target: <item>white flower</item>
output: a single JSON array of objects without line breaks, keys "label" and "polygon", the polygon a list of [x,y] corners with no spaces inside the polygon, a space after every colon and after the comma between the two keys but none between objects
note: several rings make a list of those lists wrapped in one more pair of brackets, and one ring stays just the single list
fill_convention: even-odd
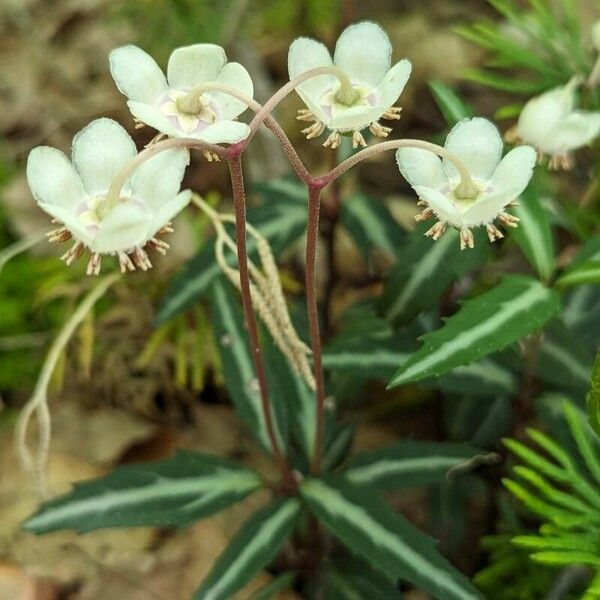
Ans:
[{"label": "white flower", "polygon": [[461,248],[473,247],[474,241],[471,227],[485,226],[491,242],[504,236],[492,222],[496,219],[507,226],[516,227],[518,219],[503,210],[514,202],[527,186],[536,162],[536,151],[528,146],[521,146],[514,149],[501,159],[503,143],[497,128],[488,120],[482,118],[464,119],[455,125],[446,139],[445,148],[454,155],[466,166],[478,191],[474,198],[461,198],[456,192],[460,182],[460,177],[455,166],[447,160],[442,160],[436,155],[426,150],[410,148],[399,148],[396,157],[401,173],[411,185],[420,198],[420,204],[427,207],[415,218],[419,221],[435,216],[439,221],[425,234],[436,240],[444,233],[447,225],[453,226],[460,231]]},{"label": "white flower", "polygon": [[346,27],[337,42],[333,59],[324,45],[310,38],[298,38],[289,46],[288,67],[290,80],[317,67],[336,67],[347,75],[352,85],[351,89],[342,89],[338,78],[332,74],[316,76],[300,84],[296,89],[309,110],[301,110],[298,119],[314,123],[302,131],[310,139],[320,136],[327,127],[332,132],[323,145],[334,148],[340,144],[340,134],[352,132],[353,146],[367,145],[360,131],[368,126],[377,137],[386,137],[391,129],[378,124],[379,118],[400,119],[400,108],[393,106],[403,90],[411,72],[411,63],[405,59],[400,61],[390,68],[392,49],[388,36],[376,23],[366,21]]},{"label": "white flower", "polygon": [[236,143],[246,138],[249,133],[248,125],[234,120],[247,108],[246,104],[222,92],[207,91],[194,94],[193,90],[201,84],[216,83],[229,85],[250,98],[253,94],[253,83],[246,69],[238,63],[228,63],[223,47],[212,44],[197,44],[173,50],[169,58],[166,77],[152,57],[136,46],[128,45],[113,50],[109,57],[111,73],[120,91],[129,98],[128,107],[135,118],[169,136],[176,137],[194,138],[209,143]]},{"label": "white flower", "polygon": [[519,140],[532,145],[537,149],[539,156],[549,155],[551,168],[571,168],[573,163],[569,153],[588,144],[600,133],[600,113],[575,110],[576,88],[580,83],[580,78],[574,77],[566,86],[558,87],[528,101],[520,114],[517,125],[506,135],[509,141]]},{"label": "white flower", "polygon": [[88,264],[88,274],[99,274],[102,254],[118,255],[121,271],[134,271],[136,266],[145,271],[152,266],[144,247],[151,247],[164,254],[169,246],[158,235],[172,232],[170,220],[189,203],[192,193],[188,190],[180,192],[180,186],[190,155],[186,149],[166,150],[152,157],[137,168],[130,179],[123,187],[119,203],[109,211],[102,210],[113,178],[138,154],[134,142],[122,126],[111,119],[102,118],[92,122],[74,137],[72,149],[72,162],[59,150],[46,146],[37,147],[30,152],[27,163],[27,177],[29,186],[38,205],[62,226],[48,234],[51,241],[66,241],[73,239],[75,245],[61,258],[68,264],[79,258],[87,247],[92,254]]}]

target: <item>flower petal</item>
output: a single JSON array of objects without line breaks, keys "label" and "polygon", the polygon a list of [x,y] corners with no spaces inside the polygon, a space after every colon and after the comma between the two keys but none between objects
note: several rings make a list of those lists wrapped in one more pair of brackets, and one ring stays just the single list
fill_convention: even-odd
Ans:
[{"label": "flower petal", "polygon": [[556,149],[554,153],[566,153],[589,144],[600,132],[600,112],[573,111],[566,119],[557,126],[554,142]]},{"label": "flower petal", "polygon": [[149,212],[139,205],[131,201],[127,201],[119,204],[106,215],[98,227],[97,233],[90,247],[94,252],[111,253],[130,249],[147,241],[147,232],[152,218]]},{"label": "flower petal", "polygon": [[377,98],[377,104],[389,108],[397,101],[403,90],[410,76],[412,69],[412,65],[407,59],[403,59],[395,64],[387,73],[374,92]]},{"label": "flower petal", "polygon": [[372,107],[364,106],[357,106],[338,111],[335,116],[331,118],[327,124],[329,128],[334,129],[345,130],[362,129],[369,126],[372,123],[378,120],[387,109],[386,107],[378,106]]},{"label": "flower petal", "polygon": [[155,106],[141,102],[129,101],[127,104],[132,115],[147,125],[167,135],[174,137],[183,137],[185,133],[178,128]]},{"label": "flower petal", "polygon": [[379,25],[368,20],[348,26],[342,33],[337,42],[334,55],[334,64],[344,70],[349,76],[353,82],[360,82],[375,87],[381,82],[390,68],[392,49],[388,36]]},{"label": "flower petal", "polygon": [[222,143],[233,144],[241,141],[247,138],[250,133],[250,129],[247,124],[235,121],[218,121],[200,132],[191,136],[211,144],[217,144]]},{"label": "flower petal", "polygon": [[537,152],[530,146],[520,146],[511,150],[501,161],[495,171],[491,180],[494,194],[498,193],[504,190],[516,190],[516,196],[519,196],[526,188],[531,178],[533,170],[537,161]]},{"label": "flower petal", "polygon": [[[462,161],[473,176],[480,179],[487,180],[491,177],[500,160],[503,146],[502,138],[495,125],[486,119],[477,117],[470,119],[464,119],[455,125],[446,139],[445,147]],[[458,173],[455,167],[448,161],[444,159],[444,168],[448,176],[453,179],[458,179]]]},{"label": "flower petal", "polygon": [[172,149],[163,151],[144,162],[134,173],[131,179],[131,188],[133,197],[148,206],[153,214],[157,213],[163,205],[172,200],[179,192],[186,167],[189,163],[189,152],[185,149]]},{"label": "flower petal", "polygon": [[171,53],[168,63],[167,72],[167,78],[169,86],[180,89],[188,89],[202,83],[215,80],[227,62],[226,54],[223,48],[214,44],[197,44],[178,48]]},{"label": "flower petal", "polygon": [[38,202],[64,208],[74,207],[82,198],[85,194],[81,180],[75,169],[64,153],[54,148],[46,146],[40,146],[33,149],[29,154],[27,162],[27,181],[34,198]]},{"label": "flower petal", "polygon": [[73,141],[72,157],[74,165],[80,175],[86,190],[90,195],[100,194],[108,190],[116,174],[131,160],[136,156],[137,152],[135,144],[125,129],[116,121],[106,118],[94,120],[77,134]]},{"label": "flower petal", "polygon": [[463,226],[461,215],[459,211],[449,198],[437,190],[423,186],[415,186],[414,188],[419,197],[428,203],[429,206],[433,211],[439,220],[447,223],[458,228]]},{"label": "flower petal", "polygon": [[88,230],[75,214],[73,211],[61,206],[40,202],[39,205],[42,210],[62,223],[75,237],[86,245],[90,245],[93,239]]},{"label": "flower petal", "polygon": [[167,84],[164,74],[152,57],[139,48],[133,45],[126,45],[113,50],[109,56],[109,61],[111,73],[119,90],[131,100],[149,103],[155,103],[167,90]]},{"label": "flower petal", "polygon": [[189,203],[192,197],[192,193],[191,190],[184,190],[171,200],[163,205],[153,219],[149,227],[147,235],[148,239],[152,237],[170,221],[176,217]]},{"label": "flower petal", "polygon": [[[252,98],[254,92],[252,79],[246,69],[240,63],[228,63],[222,70],[216,78],[216,82],[231,86],[247,97]],[[217,112],[219,120],[231,120],[235,118],[247,109],[246,103],[236,99],[229,94],[218,92],[209,92],[207,95],[211,97],[217,108]]]},{"label": "flower petal", "polygon": [[444,185],[447,181],[442,165],[441,159],[433,153],[419,148],[400,148],[396,154],[396,158],[399,169],[403,176],[413,187],[418,186],[424,186],[430,188],[438,189]]},{"label": "flower petal", "polygon": [[[290,80],[310,70],[324,66],[332,66],[332,60],[328,49],[322,44],[310,38],[302,37],[295,40],[290,46],[288,54],[288,69]],[[337,80],[333,75],[320,75],[309,79],[299,85],[296,90],[311,111],[315,111],[314,106],[320,106],[320,100],[323,95],[332,88]]]},{"label": "flower petal", "polygon": [[486,195],[479,199],[463,213],[462,218],[463,222],[466,227],[473,227],[492,222],[496,217],[507,205],[518,197],[519,193],[517,188],[505,188],[492,194]]}]

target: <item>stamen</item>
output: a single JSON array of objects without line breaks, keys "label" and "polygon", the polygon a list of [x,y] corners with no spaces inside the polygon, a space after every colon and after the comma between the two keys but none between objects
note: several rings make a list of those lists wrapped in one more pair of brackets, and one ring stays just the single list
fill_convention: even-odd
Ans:
[{"label": "stamen", "polygon": [[402,107],[391,106],[387,111],[383,113],[382,118],[386,120],[400,120],[401,116]]},{"label": "stamen", "polygon": [[369,129],[374,136],[382,138],[386,138],[393,129],[389,127],[383,126],[378,122],[375,122],[370,125]]},{"label": "stamen", "polygon": [[522,140],[518,134],[516,126],[507,130],[504,135],[504,139],[507,143],[512,144],[517,144],[522,143]]},{"label": "stamen", "polygon": [[159,229],[158,235],[166,234],[170,234],[174,232],[174,228],[172,226],[172,222],[169,221],[160,231]]},{"label": "stamen", "polygon": [[438,221],[435,225],[428,230],[424,235],[431,238],[436,241],[445,233],[446,229],[446,222]]},{"label": "stamen", "polygon": [[151,263],[147,254],[143,249],[139,247],[135,247],[131,257],[135,265],[139,268],[144,272],[153,267]]},{"label": "stamen", "polygon": [[474,249],[474,237],[472,231],[469,229],[465,228],[460,230],[460,249],[463,250],[467,248]]},{"label": "stamen", "polygon": [[515,228],[518,227],[519,218],[512,215],[506,212],[501,212],[497,217],[498,220],[506,226]]},{"label": "stamen", "polygon": [[564,154],[565,155],[551,156],[549,162],[549,168],[552,170],[571,170],[574,166],[574,161],[570,155]]},{"label": "stamen", "polygon": [[125,273],[127,271],[131,272],[135,271],[135,266],[129,256],[125,252],[121,251],[118,255],[119,262],[121,273]]},{"label": "stamen", "polygon": [[422,206],[427,207],[428,205],[428,204],[425,200],[419,199],[416,204],[418,206]]},{"label": "stamen", "polygon": [[86,274],[91,275],[98,276],[100,272],[101,268],[101,255],[98,253],[92,253],[88,262]]},{"label": "stamen", "polygon": [[66,227],[62,227],[51,231],[46,234],[49,243],[64,242],[69,240],[73,237],[71,233]]},{"label": "stamen", "polygon": [[218,155],[214,153],[207,149],[206,149],[202,151],[202,154],[208,162],[213,162],[213,161],[217,162],[221,161]]},{"label": "stamen", "polygon": [[332,149],[337,149],[341,142],[341,138],[340,134],[337,130],[332,132],[328,137],[323,144],[324,147],[328,147]]},{"label": "stamen", "polygon": [[134,123],[134,129],[138,130],[143,128],[147,125],[137,118],[133,117]]},{"label": "stamen", "polygon": [[168,136],[167,135],[163,133],[159,133],[153,137],[143,148],[147,148],[157,143],[163,139],[164,139]]},{"label": "stamen", "polygon": [[428,208],[427,208],[415,216],[415,221],[419,222],[427,220],[433,217],[434,213],[432,209]]},{"label": "stamen", "polygon": [[317,121],[317,117],[310,110],[306,109],[301,109],[299,110],[298,111],[297,120],[302,121],[310,122]]},{"label": "stamen", "polygon": [[158,252],[163,255],[166,255],[167,251],[170,247],[168,243],[153,236],[147,243],[148,246],[155,249]]},{"label": "stamen", "polygon": [[325,131],[325,126],[322,122],[318,121],[311,125],[301,130],[301,132],[305,135],[307,139],[312,139],[318,137]]},{"label": "stamen", "polygon": [[84,251],[84,244],[80,241],[78,241],[59,259],[64,261],[68,267],[74,262],[80,258]]},{"label": "stamen", "polygon": [[504,235],[497,227],[490,223],[488,223],[487,225],[486,223],[486,228],[488,236],[490,242],[493,242],[504,237]]},{"label": "stamen", "polygon": [[359,130],[355,130],[353,133],[352,138],[352,145],[354,149],[358,148],[359,146],[364,147],[368,146],[362,134]]}]

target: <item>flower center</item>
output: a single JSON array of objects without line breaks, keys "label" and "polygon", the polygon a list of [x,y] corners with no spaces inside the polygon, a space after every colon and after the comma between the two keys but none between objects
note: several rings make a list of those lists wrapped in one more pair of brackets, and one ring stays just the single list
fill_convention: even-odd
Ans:
[{"label": "flower center", "polygon": [[324,94],[321,99],[321,105],[324,110],[330,112],[331,117],[337,113],[352,107],[361,106],[370,106],[371,104],[369,97],[372,91],[364,86],[354,84],[349,88],[342,87],[339,82],[335,86]]},{"label": "flower center", "polygon": [[160,111],[166,116],[174,119],[180,128],[187,132],[191,132],[196,131],[199,127],[203,128],[215,122],[218,117],[215,109],[209,97],[200,93],[192,93],[179,90],[170,90],[166,99],[159,106]]}]

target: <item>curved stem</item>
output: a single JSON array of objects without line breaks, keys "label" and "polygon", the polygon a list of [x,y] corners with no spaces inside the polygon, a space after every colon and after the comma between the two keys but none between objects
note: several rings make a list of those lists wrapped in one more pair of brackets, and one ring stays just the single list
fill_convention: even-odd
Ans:
[{"label": "curved stem", "polygon": [[192,138],[169,138],[169,139],[152,144],[136,155],[130,162],[125,165],[112,181],[104,203],[100,207],[101,212],[104,216],[119,203],[122,189],[125,184],[137,169],[145,162],[157,154],[166,150],[180,148],[196,148],[209,151],[221,157],[227,157],[227,149],[220,146],[211,144]]},{"label": "curved stem", "polygon": [[235,213],[236,239],[242,300],[246,324],[249,336],[252,355],[260,392],[261,404],[265,425],[273,453],[278,463],[284,483],[295,488],[295,480],[280,446],[276,435],[271,407],[269,402],[265,370],[260,349],[257,325],[252,305],[246,243],[246,220],[245,191],[241,158],[238,154],[229,159],[229,165]]},{"label": "curved stem", "polygon": [[310,338],[313,355],[313,367],[316,384],[316,421],[315,444],[311,467],[311,472],[316,475],[320,470],[321,457],[323,448],[325,413],[325,393],[322,363],[322,354],[315,281],[316,259],[319,226],[321,187],[309,185],[308,214],[306,255],[306,268],[305,281]]},{"label": "curved stem", "polygon": [[317,183],[323,186],[326,186],[348,171],[352,167],[366,159],[384,152],[401,148],[416,148],[429,151],[449,161],[455,166],[459,173],[461,180],[456,193],[461,197],[466,198],[473,197],[477,193],[477,189],[472,179],[468,169],[460,159],[443,147],[426,141],[414,139],[400,139],[380,143],[374,146],[369,147],[356,153],[341,163],[326,174],[318,179]]}]

